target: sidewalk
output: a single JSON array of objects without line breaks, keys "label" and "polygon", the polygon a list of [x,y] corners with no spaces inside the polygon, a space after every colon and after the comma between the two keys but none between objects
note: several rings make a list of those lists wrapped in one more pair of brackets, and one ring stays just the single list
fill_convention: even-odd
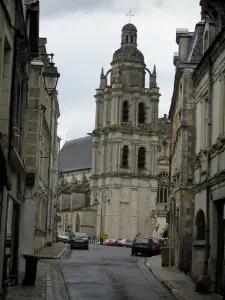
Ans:
[{"label": "sidewalk", "polygon": [[70,247],[68,244],[60,243],[53,243],[52,246],[49,246],[44,248],[40,251],[35,254],[35,255],[41,259],[58,259],[62,257],[66,252],[67,251],[68,251]]},{"label": "sidewalk", "polygon": [[146,265],[151,271],[158,279],[162,283],[175,295],[177,299],[184,300],[221,300],[223,297],[217,294],[205,295],[195,292],[195,286],[193,282],[190,277],[186,275],[175,267],[161,267],[161,256],[159,255],[154,257],[146,259]]},{"label": "sidewalk", "polygon": [[18,285],[14,287],[10,287],[7,295],[6,296],[5,300],[69,300],[69,295],[68,295],[63,276],[59,267],[52,265],[50,265],[40,262],[39,261],[38,266],[36,281],[35,286],[24,286],[21,284],[24,276],[21,274]]}]

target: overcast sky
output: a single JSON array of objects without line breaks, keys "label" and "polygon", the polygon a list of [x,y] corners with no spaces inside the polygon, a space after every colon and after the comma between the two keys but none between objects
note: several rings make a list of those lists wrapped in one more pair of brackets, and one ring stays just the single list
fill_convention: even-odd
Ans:
[{"label": "overcast sky", "polygon": [[158,84],[162,95],[160,99],[159,110],[160,116],[168,112],[172,94],[174,75],[173,54],[178,48],[175,41],[176,28],[187,28],[192,31],[200,18],[199,0],[182,1],[178,0],[40,0],[41,12],[40,35],[47,38],[48,42],[47,47],[49,53],[54,52],[56,63],[61,75],[58,87],[61,116],[59,122],[59,135],[63,141],[84,136],[94,128],[95,108],[95,100],[93,96],[99,84],[100,71],[102,66],[106,71],[110,68],[113,52],[120,47],[121,28],[128,22],[127,12],[131,9],[134,15],[130,21],[138,28],[138,48],[144,53],[146,65],[151,71],[155,63],[158,74]]}]

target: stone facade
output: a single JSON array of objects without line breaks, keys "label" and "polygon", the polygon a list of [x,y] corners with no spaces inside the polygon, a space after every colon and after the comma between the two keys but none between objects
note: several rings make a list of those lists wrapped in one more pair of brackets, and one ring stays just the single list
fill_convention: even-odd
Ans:
[{"label": "stone facade", "polygon": [[170,200],[169,231],[169,243],[171,251],[171,262],[181,269],[191,269],[191,259],[184,267],[184,256],[188,254],[183,252],[188,248],[184,247],[184,243],[188,244],[190,255],[192,250],[193,214],[194,206],[193,183],[193,169],[195,149],[195,108],[194,93],[195,91],[192,80],[192,75],[202,55],[202,38],[204,26],[204,21],[200,21],[196,26],[194,32],[190,32],[186,29],[177,29],[176,36],[176,41],[179,47],[179,52],[174,54],[174,65],[176,69],[174,84],[174,88],[170,110],[169,117],[171,124],[170,163],[170,190],[171,196]]},{"label": "stone facade", "polygon": [[[11,235],[11,242],[13,245],[10,250],[10,257],[9,268],[11,275],[15,276],[16,282],[18,274],[19,246],[21,243],[21,229],[20,222],[23,215],[23,205],[25,197],[25,183],[26,167],[24,162],[25,154],[25,146],[24,142],[25,136],[26,105],[27,99],[28,58],[26,53],[38,51],[39,11],[39,4],[35,3],[25,6],[23,1],[1,1],[0,10],[0,38],[1,42],[0,53],[0,140],[4,155],[4,168],[0,166],[1,171],[0,180],[0,273],[0,295],[6,285],[2,282],[7,279],[2,277],[3,273],[3,267],[5,236],[5,228],[8,235]],[[5,168],[8,184],[1,182],[5,175],[4,171]],[[29,18],[29,24],[25,21]]]},{"label": "stone facade", "polygon": [[[25,143],[25,161],[27,169],[26,192],[26,198],[24,203],[23,218],[22,224],[24,245],[20,252],[25,253],[32,254],[44,247],[47,242],[52,242],[53,221],[54,217],[52,213],[53,209],[53,202],[56,197],[56,193],[55,188],[57,184],[57,170],[55,167],[57,160],[57,120],[59,117],[59,107],[58,103],[57,92],[50,96],[45,89],[42,73],[44,63],[40,60],[34,59],[31,63],[29,81],[26,130]],[[39,52],[46,56],[46,45],[47,41],[44,37],[39,40]],[[41,57],[45,60],[45,56]]]},{"label": "stone facade", "polygon": [[[111,68],[105,75],[103,69],[101,73],[100,85],[96,92],[96,109],[95,128],[92,134],[92,175],[90,179],[91,191],[91,205],[98,204],[96,231],[98,237],[107,234],[111,238],[132,238],[139,232],[150,237],[153,233],[159,236],[166,224],[165,211],[168,198],[168,168],[169,146],[169,132],[166,118],[162,120],[158,120],[158,107],[160,95],[156,80],[156,67],[151,73],[146,67],[143,54],[137,48],[137,28],[131,24],[127,24],[122,29],[121,47],[114,53]],[[145,76],[147,72],[149,79],[149,85],[145,88]],[[158,193],[158,180],[162,177],[161,189]],[[163,211],[158,219],[159,211]]]},{"label": "stone facade", "polygon": [[205,11],[210,17],[206,18],[204,30],[204,55],[194,73],[193,77],[196,93],[195,92],[196,110],[196,152],[194,168],[195,168],[195,184],[194,188],[195,200],[194,224],[195,228],[192,272],[194,277],[197,278],[201,275],[209,275],[210,279],[213,284],[212,288],[223,295],[224,291],[223,273],[224,249],[224,225],[225,179],[224,175],[225,169],[225,85],[225,51],[224,47],[225,39],[225,28],[223,27],[225,23],[225,3],[222,1],[216,1],[209,9],[210,1],[203,1]]}]

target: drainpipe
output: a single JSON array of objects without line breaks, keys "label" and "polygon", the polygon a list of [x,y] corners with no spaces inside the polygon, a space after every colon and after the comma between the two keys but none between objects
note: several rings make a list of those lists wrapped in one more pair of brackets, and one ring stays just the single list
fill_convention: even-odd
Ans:
[{"label": "drainpipe", "polygon": [[51,182],[51,172],[53,172],[53,170],[51,170],[51,158],[52,140],[52,121],[53,117],[52,113],[53,107],[53,103],[54,91],[53,94],[50,95],[51,106],[50,117],[50,124],[49,128],[50,132],[50,137],[49,154],[49,158],[48,175],[48,201],[46,219],[46,235],[49,233],[50,236],[50,226],[51,222],[50,217],[51,216],[50,214],[52,203],[52,188],[50,188]]},{"label": "drainpipe", "polygon": [[206,196],[206,228],[205,235],[206,233],[205,240],[205,250],[204,271],[204,275],[208,276],[208,261],[209,257],[210,237],[209,231],[210,225],[210,216],[209,214],[211,197],[209,180],[210,174],[210,159],[209,150],[211,147],[211,116],[212,96],[212,64],[211,57],[209,57],[208,60],[208,114],[207,135],[207,169]]}]

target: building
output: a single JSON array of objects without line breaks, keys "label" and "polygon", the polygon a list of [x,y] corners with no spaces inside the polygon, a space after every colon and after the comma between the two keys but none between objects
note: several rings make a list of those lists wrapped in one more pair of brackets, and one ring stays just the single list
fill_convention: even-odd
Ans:
[{"label": "building", "polygon": [[[160,95],[157,80],[156,68],[151,72],[146,67],[143,54],[137,48],[137,28],[132,24],[126,24],[122,30],[121,47],[114,53],[110,69],[104,74],[103,68],[100,77],[100,85],[95,94],[96,104],[95,128],[91,134],[92,139],[88,137],[78,140],[68,142],[61,151],[61,156],[67,157],[68,162],[63,162],[60,157],[60,169],[64,169],[64,177],[66,173],[65,165],[72,164],[72,160],[77,162],[81,166],[68,170],[68,175],[73,176],[74,172],[88,176],[90,185],[90,207],[96,211],[92,213],[94,224],[95,235],[99,237],[105,234],[112,238],[133,238],[139,231],[144,235],[151,235],[160,236],[166,225],[166,209],[168,197],[169,174],[168,170],[169,148],[169,124],[166,116],[159,120],[158,113],[158,107]],[[89,165],[81,165],[76,148],[79,142],[82,151],[89,152],[88,156],[83,153]],[[68,148],[72,157],[65,154]],[[92,148],[92,157],[89,155]],[[147,88],[144,84],[148,81]]]},{"label": "building", "polygon": [[58,193],[59,197],[58,206],[58,213],[61,218],[60,222],[58,224],[58,231],[85,231],[91,237],[96,236],[96,210],[97,204],[90,206],[90,179],[92,167],[92,140],[91,136],[85,137],[66,142],[60,151],[59,164],[60,173]]},{"label": "building", "polygon": [[189,32],[188,29],[177,29],[176,34],[176,42],[179,48],[179,52],[174,54],[173,60],[175,68],[174,89],[169,113],[169,117],[171,124],[170,163],[170,177],[171,189],[169,221],[169,244],[171,252],[171,264],[174,264],[182,270],[191,271],[192,263],[193,220],[194,204],[193,185],[194,181],[193,170],[195,151],[195,108],[194,93],[195,89],[193,85],[192,75],[196,67],[202,56],[204,22],[203,20],[196,24],[194,32]]},{"label": "building", "polygon": [[203,34],[203,50],[204,54],[193,74],[193,82],[195,87],[196,115],[196,152],[194,165],[195,173],[195,184],[194,188],[195,198],[194,224],[195,228],[192,273],[197,282],[197,289],[201,291],[203,287],[208,291],[212,289],[223,295],[225,291],[224,282],[224,230],[225,176],[225,100],[225,36],[225,5],[224,1],[207,1],[201,1],[203,11],[207,14]]},{"label": "building", "polygon": [[[20,236],[20,219],[25,197],[25,190],[26,168],[24,162],[25,151],[24,147],[27,93],[28,63],[28,56],[30,52],[37,53],[38,49],[39,19],[39,6],[38,1],[34,1],[30,4],[24,5],[24,1],[0,1],[0,37],[1,41],[0,56],[0,124],[1,154],[0,197],[0,226],[0,294],[4,293],[7,283],[7,267],[6,260],[5,237],[6,228],[11,238],[11,249],[7,249],[10,253],[9,268],[11,283],[13,284],[18,282],[18,268]],[[25,21],[29,18],[29,24]]]},{"label": "building", "polygon": [[56,167],[57,161],[57,149],[58,145],[57,136],[57,121],[60,115],[58,102],[57,91],[50,95],[46,90],[43,77],[44,65],[49,62],[46,61],[47,55],[46,48],[47,38],[39,38],[39,55],[38,59],[32,59],[29,73],[28,90],[27,117],[26,124],[25,147],[25,162],[27,171],[26,178],[26,198],[24,202],[24,208],[22,214],[22,232],[21,241],[23,241],[20,251],[27,254],[33,254],[45,246],[49,242],[53,242],[53,203],[56,197],[57,175],[58,171]]}]

